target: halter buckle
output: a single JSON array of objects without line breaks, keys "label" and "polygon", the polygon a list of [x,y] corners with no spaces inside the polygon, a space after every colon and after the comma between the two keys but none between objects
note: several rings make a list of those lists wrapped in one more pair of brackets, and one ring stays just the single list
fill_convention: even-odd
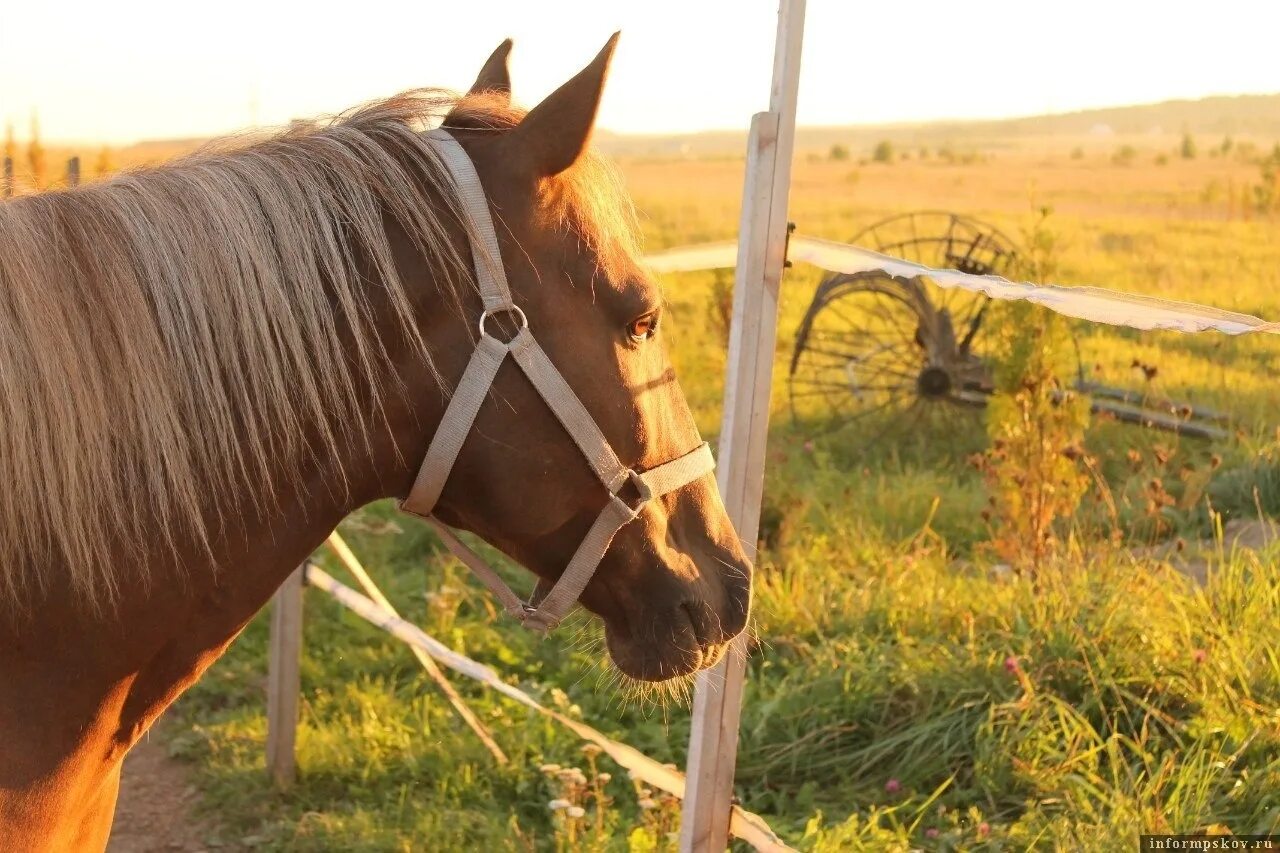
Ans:
[{"label": "halter buckle", "polygon": [[633,503],[624,501],[634,513],[638,513],[654,496],[652,490],[641,474],[629,468],[625,471],[627,479],[635,489],[639,498]]},{"label": "halter buckle", "polygon": [[528,328],[528,321],[526,316],[522,309],[515,305],[511,304],[494,309],[485,309],[480,316],[478,324],[479,336],[484,337],[488,336],[485,325],[487,319],[494,314],[503,313],[512,313],[518,316],[521,330]]}]

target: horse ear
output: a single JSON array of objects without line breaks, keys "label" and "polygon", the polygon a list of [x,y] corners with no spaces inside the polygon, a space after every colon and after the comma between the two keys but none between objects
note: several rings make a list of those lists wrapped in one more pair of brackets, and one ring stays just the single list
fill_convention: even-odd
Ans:
[{"label": "horse ear", "polygon": [[615,33],[591,63],[530,111],[509,136],[511,145],[537,178],[550,177],[566,170],[576,162],[586,149],[594,123],[613,52],[620,34]]},{"label": "horse ear", "polygon": [[492,53],[480,71],[468,94],[474,95],[486,92],[495,92],[506,96],[509,102],[511,91],[510,76],[507,63],[513,43],[509,37],[501,43]]}]

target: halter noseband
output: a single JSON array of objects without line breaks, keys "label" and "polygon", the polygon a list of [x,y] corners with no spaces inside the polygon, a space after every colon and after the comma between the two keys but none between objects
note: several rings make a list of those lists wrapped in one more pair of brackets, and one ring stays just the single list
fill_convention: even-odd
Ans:
[{"label": "halter noseband", "polygon": [[[533,337],[523,311],[515,305],[508,286],[486,197],[472,162],[459,143],[442,129],[426,133],[450,174],[469,225],[471,252],[483,307],[478,323],[480,338],[427,451],[409,495],[399,503],[401,509],[431,522],[449,549],[492,591],[507,611],[531,629],[546,631],[556,626],[573,605],[597,569],[617,531],[639,516],[648,501],[687,486],[714,469],[714,460],[706,442],[685,455],[641,473],[623,465],[588,411]],[[557,582],[544,595],[541,581],[529,603],[520,599],[496,572],[432,514],[465,440],[506,356],[510,354],[573,440],[610,496]],[[486,332],[486,320],[497,313],[511,313],[521,324],[511,341],[504,343]],[[617,494],[629,482],[639,494],[639,500],[629,505]]]}]

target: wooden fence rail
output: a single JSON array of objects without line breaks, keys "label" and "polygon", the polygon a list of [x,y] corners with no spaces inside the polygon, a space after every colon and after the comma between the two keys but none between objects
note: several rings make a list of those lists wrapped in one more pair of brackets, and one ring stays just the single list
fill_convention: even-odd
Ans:
[{"label": "wooden fence rail", "polygon": [[[374,596],[364,595],[342,584],[317,567],[306,565],[291,575],[274,599],[271,624],[268,688],[268,728],[267,767],[272,778],[281,786],[292,784],[297,772],[293,751],[296,740],[300,691],[299,664],[301,653],[301,592],[304,586],[314,587],[363,619],[452,670],[481,683],[512,700],[553,719],[587,741],[595,743],[639,781],[682,798],[685,792],[684,775],[583,723],[543,705],[527,693],[501,679],[492,669],[453,651],[378,602],[386,600],[379,590]],[[765,853],[784,853],[791,850],[760,817],[734,805],[729,814],[728,831]],[[366,576],[368,587],[377,588]]]}]

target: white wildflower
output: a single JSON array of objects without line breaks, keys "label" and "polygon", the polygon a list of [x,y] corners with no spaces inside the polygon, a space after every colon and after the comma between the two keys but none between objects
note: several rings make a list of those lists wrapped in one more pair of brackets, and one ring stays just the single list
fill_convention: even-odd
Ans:
[{"label": "white wildflower", "polygon": [[549,810],[556,811],[572,808],[572,804],[566,799],[554,799],[548,803]]}]

